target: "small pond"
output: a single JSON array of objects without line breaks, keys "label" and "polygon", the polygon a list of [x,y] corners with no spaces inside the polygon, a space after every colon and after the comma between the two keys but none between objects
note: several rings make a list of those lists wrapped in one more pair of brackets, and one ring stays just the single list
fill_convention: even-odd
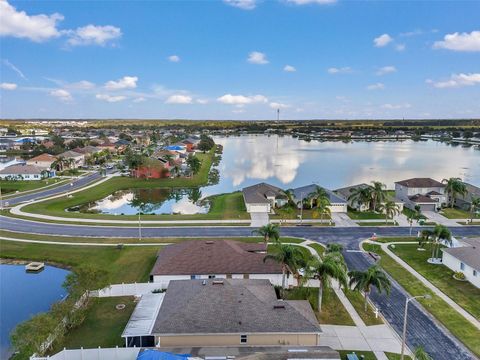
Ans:
[{"label": "small pond", "polygon": [[44,312],[49,310],[52,304],[63,299],[67,294],[62,285],[69,271],[51,266],[46,266],[44,270],[38,273],[26,273],[24,265],[18,265],[0,264],[0,359],[7,359],[11,355],[10,342],[9,338],[11,332],[17,324],[29,319],[32,316],[40,312]]}]

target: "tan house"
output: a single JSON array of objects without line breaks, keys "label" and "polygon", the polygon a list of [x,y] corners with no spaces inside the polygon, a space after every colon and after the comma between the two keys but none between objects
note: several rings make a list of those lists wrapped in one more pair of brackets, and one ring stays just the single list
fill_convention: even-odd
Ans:
[{"label": "tan house", "polygon": [[26,164],[36,166],[42,169],[47,170],[51,169],[52,164],[57,160],[56,156],[50,154],[44,153],[30,159],[26,161]]},{"label": "tan house", "polygon": [[[231,346],[315,346],[319,345],[321,329],[309,302],[305,300],[284,301],[277,298],[274,288],[268,280],[236,279],[206,279],[204,280],[181,280],[171,281],[166,294],[157,294],[156,300],[164,296],[157,309],[153,306],[153,311],[142,314],[142,323],[130,320],[122,336],[126,341],[127,347],[136,344],[133,334],[142,339],[143,343],[153,343],[158,347]],[[138,308],[148,309],[148,304],[142,306],[140,302],[132,315],[133,317]],[[147,298],[152,304],[155,300],[154,294],[147,294]],[[138,332],[140,325],[149,333],[142,334]],[[144,322],[155,313],[151,325]]]}]

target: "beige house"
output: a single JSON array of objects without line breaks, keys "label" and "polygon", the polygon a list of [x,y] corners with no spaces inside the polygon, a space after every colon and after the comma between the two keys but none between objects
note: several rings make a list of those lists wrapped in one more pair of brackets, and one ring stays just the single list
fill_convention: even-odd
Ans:
[{"label": "beige house", "polygon": [[42,169],[46,170],[50,170],[53,163],[57,160],[56,156],[50,154],[44,153],[30,159],[26,161],[26,164],[36,166]]},{"label": "beige house", "polygon": [[413,210],[417,205],[421,211],[436,211],[446,202],[445,189],[445,185],[431,178],[413,178],[396,182],[395,183],[395,196],[404,203],[406,207]]}]

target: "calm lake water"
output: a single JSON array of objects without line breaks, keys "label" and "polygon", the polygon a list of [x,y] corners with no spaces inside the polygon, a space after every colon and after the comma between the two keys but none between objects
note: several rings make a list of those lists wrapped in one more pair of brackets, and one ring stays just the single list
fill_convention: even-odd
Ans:
[{"label": "calm lake water", "polygon": [[66,295],[66,291],[61,287],[69,271],[50,266],[46,266],[42,272],[36,273],[26,273],[23,265],[10,265],[0,264],[0,359],[7,359],[11,353],[10,347],[9,335],[16,325],[28,319],[33,315],[37,313],[47,311],[53,303],[63,299]]},{"label": "calm lake water", "polygon": [[[316,183],[324,187],[331,189],[377,180],[384,182],[389,189],[393,189],[395,181],[415,177],[431,177],[437,180],[450,177],[459,177],[467,182],[480,185],[480,150],[473,147],[454,146],[434,141],[413,141],[341,142],[313,140],[309,142],[288,136],[244,135],[228,137],[215,137],[216,142],[224,146],[224,151],[218,168],[220,176],[217,184],[200,188],[201,198],[211,195],[230,192],[264,181],[285,189]],[[188,214],[205,212],[206,208],[198,205],[187,194],[180,198],[165,197],[163,203],[152,199],[153,212],[141,211],[147,213],[181,213]],[[118,198],[107,198],[93,205],[94,209],[104,212],[122,214],[136,214],[138,207],[134,201],[142,197],[133,192]],[[148,204],[148,196],[144,196],[143,200],[147,199]]]}]

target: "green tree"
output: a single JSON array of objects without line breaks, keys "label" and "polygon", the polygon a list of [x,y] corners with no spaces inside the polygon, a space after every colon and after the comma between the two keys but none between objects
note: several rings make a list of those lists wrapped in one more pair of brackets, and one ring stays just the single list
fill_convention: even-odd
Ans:
[{"label": "green tree", "polygon": [[473,222],[473,218],[475,217],[476,212],[480,210],[480,197],[476,197],[472,196],[471,201],[470,211],[471,213],[471,222]]},{"label": "green tree", "polygon": [[329,201],[329,197],[325,189],[321,188],[320,186],[316,186],[313,192],[309,193],[307,197],[309,199],[311,208],[313,208],[316,203],[320,202],[325,200],[325,199]]},{"label": "green tree", "polygon": [[187,159],[187,164],[192,172],[193,174],[197,174],[199,171],[201,167],[201,162],[199,158],[193,155],[190,155]]},{"label": "green tree", "polygon": [[378,207],[379,210],[385,213],[385,222],[388,223],[388,219],[394,219],[392,218],[400,213],[400,211],[399,206],[393,201],[390,200],[388,201],[380,204]]},{"label": "green tree", "polygon": [[329,243],[327,246],[326,254],[327,253],[332,253],[336,252],[341,253],[343,250],[343,245],[338,243]]},{"label": "green tree", "polygon": [[[265,262],[270,259],[282,265],[282,289],[286,289],[286,282],[287,276],[291,274],[298,279],[299,277],[299,269],[305,265],[306,260],[304,257],[304,255],[298,246],[288,244],[284,244],[280,242],[277,242],[268,249],[268,254],[264,257],[263,261]],[[284,291],[282,291],[282,296],[284,296]]]},{"label": "green tree", "polygon": [[379,206],[386,200],[386,196],[385,192],[386,186],[384,183],[377,181],[372,181],[372,185],[370,186],[371,190],[371,193],[373,210],[376,211]]},{"label": "green tree", "polygon": [[280,235],[279,228],[277,225],[273,224],[267,224],[257,229],[252,231],[252,234],[258,235],[263,237],[264,243],[267,244],[272,238],[276,243],[279,239]]},{"label": "green tree", "polygon": [[68,274],[64,283],[63,286],[73,298],[79,298],[85,295],[85,304],[88,304],[89,298],[89,291],[100,289],[108,285],[108,275],[106,271],[95,267],[91,265],[84,264],[77,268],[72,273]]},{"label": "green tree", "polygon": [[465,183],[459,178],[452,177],[452,178],[447,179],[443,179],[442,181],[446,186],[445,185],[445,190],[448,196],[448,202],[451,208],[453,208],[457,195],[460,195],[464,197],[467,193],[467,189]]},{"label": "green tree", "polygon": [[204,134],[205,135],[201,135],[200,141],[197,147],[199,150],[203,151],[203,153],[212,149],[215,145],[214,139],[210,137]]},{"label": "green tree", "polygon": [[358,203],[360,205],[367,205],[371,210],[372,204],[372,188],[368,186],[369,187],[359,187],[351,189],[350,190],[350,194],[348,198],[349,201]]},{"label": "green tree", "polygon": [[371,292],[372,285],[376,287],[379,293],[385,292],[390,295],[391,283],[387,276],[377,265],[373,265],[365,271],[354,270],[347,273],[350,278],[349,285],[351,288],[353,285],[353,290],[358,291],[363,291],[365,299],[365,312],[368,308],[368,301],[369,295]]},{"label": "green tree", "polygon": [[313,210],[312,215],[314,218],[320,217],[322,223],[325,216],[330,216],[331,212],[330,207],[331,203],[328,197],[327,197],[316,200],[315,206]]},{"label": "green tree", "polygon": [[439,224],[437,224],[434,228],[430,237],[430,241],[432,245],[432,259],[438,258],[438,254],[440,247],[440,246],[443,241],[448,243],[449,244],[453,243],[451,239],[452,237],[451,231],[448,228],[443,225]]},{"label": "green tree", "polygon": [[321,312],[322,306],[323,290],[331,285],[331,279],[336,279],[342,286],[347,287],[347,275],[344,263],[338,260],[339,253],[330,253],[325,255],[323,259],[319,258],[313,258],[307,265],[307,273],[311,278],[319,280],[318,307],[318,311]]}]

